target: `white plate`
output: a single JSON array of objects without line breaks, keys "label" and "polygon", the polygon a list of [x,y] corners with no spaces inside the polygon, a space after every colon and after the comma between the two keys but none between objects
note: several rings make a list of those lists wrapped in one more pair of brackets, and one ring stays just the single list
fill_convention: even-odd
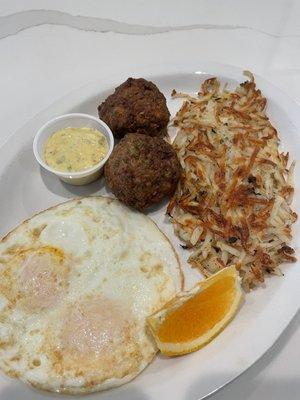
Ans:
[{"label": "white plate", "polygon": [[[170,359],[158,356],[154,362],[132,382],[119,388],[89,396],[89,399],[99,399],[150,400],[155,399],[190,400],[203,398],[232,380],[244,371],[266,352],[283,331],[295,314],[299,306],[300,292],[300,269],[298,263],[284,266],[285,277],[268,279],[266,288],[257,290],[247,295],[246,301],[237,317],[214,341],[198,352],[186,356]],[[0,236],[34,213],[70,198],[84,195],[105,193],[103,179],[85,187],[73,187],[63,183],[54,176],[40,169],[33,156],[32,149],[32,140],[39,127],[49,119],[61,114],[72,112],[81,112],[97,115],[97,105],[119,84],[131,75],[137,77],[141,76],[153,80],[168,99],[168,106],[173,114],[181,102],[169,99],[172,88],[190,92],[196,92],[201,82],[209,76],[216,75],[231,83],[243,81],[242,71],[237,68],[213,63],[199,63],[194,65],[161,66],[136,72],[123,73],[88,85],[72,93],[50,107],[23,126],[0,150]],[[268,100],[268,113],[273,124],[278,128],[284,150],[289,149],[292,157],[298,159],[300,152],[300,109],[288,96],[257,76],[256,82]],[[0,400],[43,400],[63,397],[33,390],[19,382],[0,375]],[[184,260],[187,255],[181,249],[173,233],[171,225],[164,221],[164,205],[153,210],[150,214],[171,239]],[[191,270],[185,263],[185,268],[188,286],[201,276],[195,270]],[[299,201],[296,190],[295,209],[299,211]],[[299,229],[297,225],[294,230],[295,237],[299,237]],[[296,171],[296,183],[299,176]]]}]

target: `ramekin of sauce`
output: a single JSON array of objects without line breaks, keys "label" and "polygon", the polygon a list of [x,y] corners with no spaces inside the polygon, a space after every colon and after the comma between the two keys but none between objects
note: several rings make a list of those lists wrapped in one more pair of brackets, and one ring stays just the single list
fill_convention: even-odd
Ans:
[{"label": "ramekin of sauce", "polygon": [[34,154],[37,160],[42,167],[58,176],[62,181],[75,185],[83,185],[92,182],[102,174],[104,165],[113,150],[114,142],[112,133],[108,126],[101,120],[87,114],[75,113],[77,114],[68,114],[57,117],[49,121],[39,129],[34,139],[33,146]]}]

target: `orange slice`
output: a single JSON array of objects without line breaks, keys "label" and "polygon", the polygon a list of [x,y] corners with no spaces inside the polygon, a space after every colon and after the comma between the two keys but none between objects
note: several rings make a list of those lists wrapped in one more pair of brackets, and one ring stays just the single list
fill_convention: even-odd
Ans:
[{"label": "orange slice", "polygon": [[240,284],[240,279],[235,267],[233,266],[224,269],[211,277],[198,283],[189,292],[183,292],[169,302],[161,309],[148,318],[148,324],[160,351],[164,354],[170,356],[181,355],[195,351],[202,347],[209,342],[224,329],[237,313],[243,294]]}]

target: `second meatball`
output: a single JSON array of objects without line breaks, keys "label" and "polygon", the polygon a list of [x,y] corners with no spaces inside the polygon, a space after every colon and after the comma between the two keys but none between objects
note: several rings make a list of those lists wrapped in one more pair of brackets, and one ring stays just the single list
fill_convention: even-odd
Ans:
[{"label": "second meatball", "polygon": [[169,196],[173,194],[175,190],[181,174],[181,167],[176,153],[170,144],[158,137],[151,137],[140,134],[127,134],[115,148],[105,166],[105,177],[108,186],[118,199],[128,205],[140,210],[144,209],[160,202],[165,196]]}]

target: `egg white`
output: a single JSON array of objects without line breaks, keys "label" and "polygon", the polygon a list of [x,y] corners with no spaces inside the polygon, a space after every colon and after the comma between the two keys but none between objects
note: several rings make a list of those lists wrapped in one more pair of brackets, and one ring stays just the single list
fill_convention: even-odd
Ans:
[{"label": "egg white", "polygon": [[103,197],[91,197],[70,201],[46,210],[24,222],[0,241],[0,367],[8,374],[42,389],[66,393],[86,393],[105,389],[125,383],[135,377],[153,358],[157,349],[146,328],[146,318],[176,295],[182,285],[182,275],[176,254],[169,241],[151,220],[143,214],[131,210],[115,200]]}]

